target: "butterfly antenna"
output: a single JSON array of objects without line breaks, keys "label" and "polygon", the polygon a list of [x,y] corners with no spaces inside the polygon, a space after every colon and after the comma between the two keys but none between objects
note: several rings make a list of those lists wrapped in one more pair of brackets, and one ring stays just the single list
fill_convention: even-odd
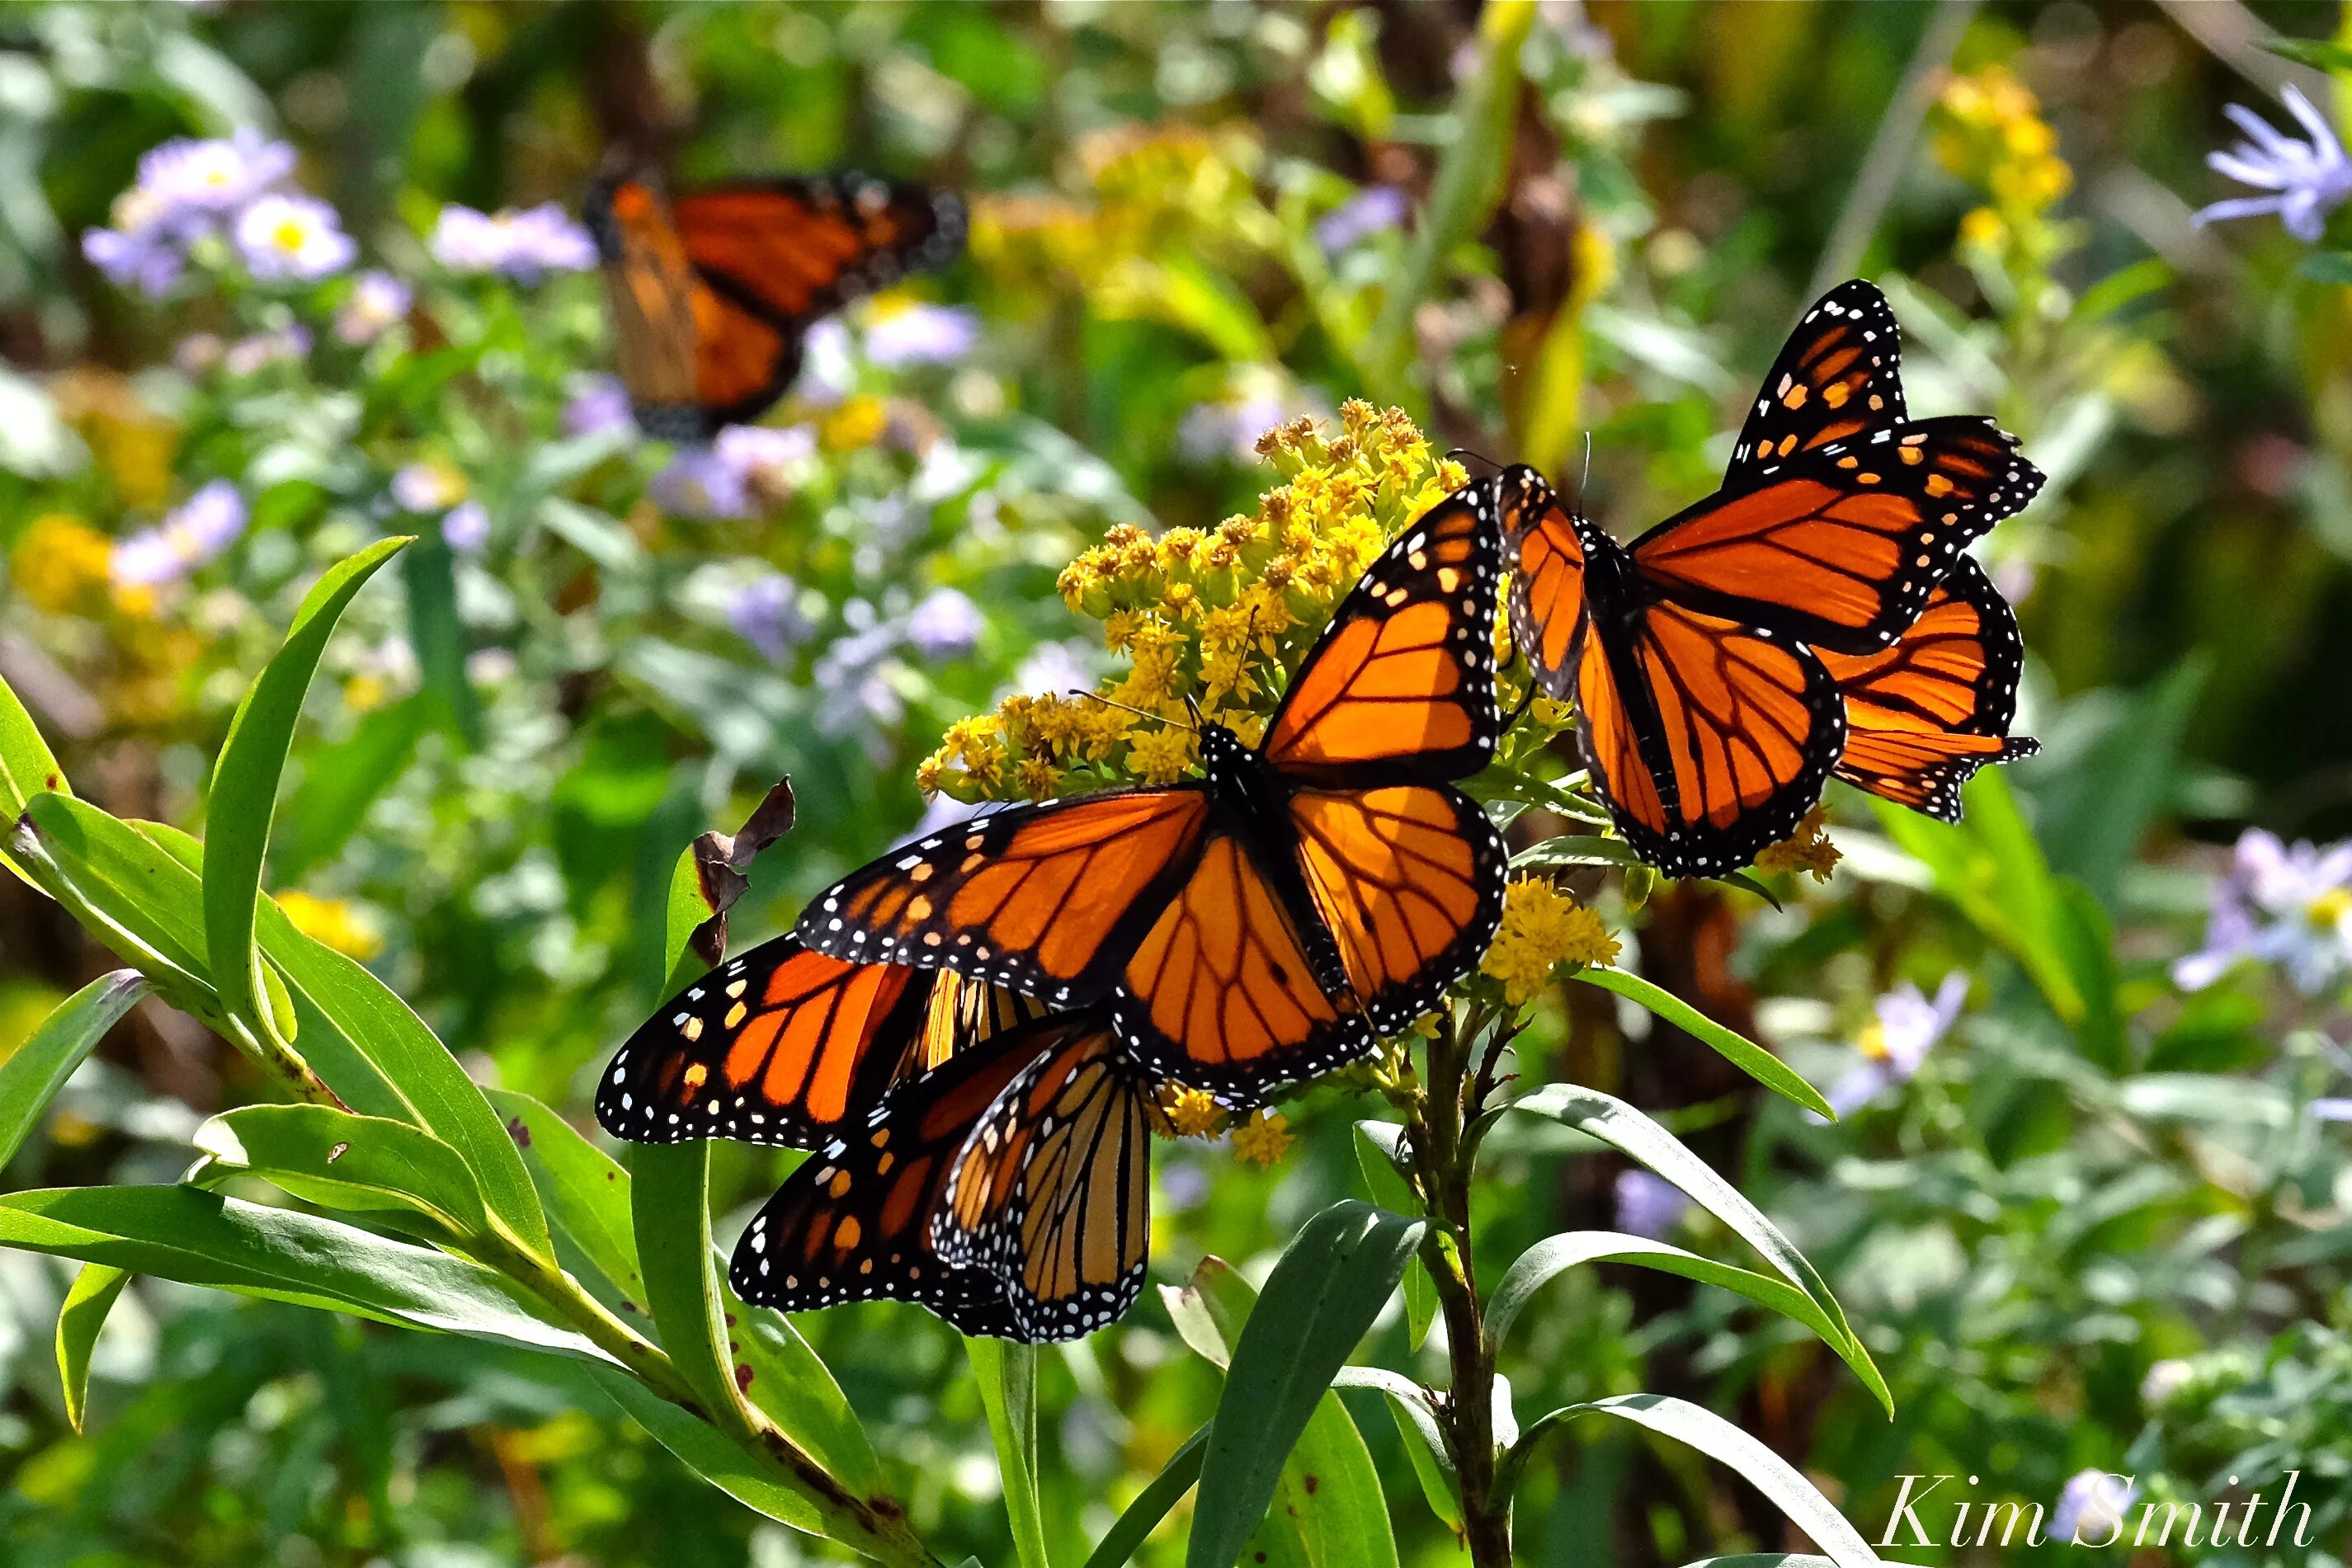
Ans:
[{"label": "butterfly antenna", "polygon": [[1584,460],[1579,486],[1577,502],[1580,510],[1583,505],[1585,497],[1589,487],[1592,449],[1591,433],[1588,429],[1584,434]]},{"label": "butterfly antenna", "polygon": [[[1140,708],[1103,695],[1095,692],[1071,688],[1067,695],[1086,700],[1089,700],[1157,722],[1173,725],[1181,728],[1193,728],[1195,725],[1185,725],[1162,714]],[[1197,709],[1193,716],[1197,724]],[[1186,705],[1192,706],[1189,696]]]},{"label": "butterfly antenna", "polygon": [[1505,465],[1484,455],[1468,448],[1456,446],[1449,449],[1444,455],[1448,460],[1467,459],[1477,463],[1496,473],[1500,473]]}]

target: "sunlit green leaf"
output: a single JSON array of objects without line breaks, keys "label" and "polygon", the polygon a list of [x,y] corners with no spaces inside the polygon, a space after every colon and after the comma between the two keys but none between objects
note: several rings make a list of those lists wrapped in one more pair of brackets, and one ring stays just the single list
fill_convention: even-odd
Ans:
[{"label": "sunlit green leaf", "polygon": [[1712,1049],[1759,1082],[1796,1103],[1833,1122],[1837,1117],[1826,1099],[1801,1076],[1764,1048],[1702,1013],[1687,1002],[1643,977],[1612,966],[1592,964],[1573,970],[1573,978],[1627,998]]},{"label": "sunlit green leaf", "polygon": [[133,970],[118,970],[93,981],[58,1005],[5,1061],[0,1061],[0,1170],[5,1169],[52,1098],[106,1034],[148,990],[146,981]]},{"label": "sunlit green leaf", "polygon": [[1037,1479],[1036,1346],[992,1338],[971,1337],[964,1341],[994,1446],[1015,1552],[1024,1568],[1051,1568],[1045,1546]]},{"label": "sunlit green leaf", "polygon": [[93,1262],[81,1265],[60,1309],[56,1335],[56,1351],[68,1423],[78,1432],[83,1430],[91,1360],[99,1333],[131,1277],[126,1270]]},{"label": "sunlit green leaf", "polygon": [[1120,1568],[1131,1560],[1150,1534],[1197,1482],[1208,1427],[1196,1429],[1130,1504],[1087,1557],[1085,1568]]},{"label": "sunlit green leaf", "polygon": [[198,1129],[194,1145],[219,1166],[261,1176],[297,1197],[319,1206],[355,1211],[397,1210],[421,1217],[446,1237],[475,1241],[488,1235],[488,1220],[471,1173],[455,1150],[428,1133],[398,1120],[356,1115],[327,1106],[283,1104],[244,1107],[216,1115]]}]

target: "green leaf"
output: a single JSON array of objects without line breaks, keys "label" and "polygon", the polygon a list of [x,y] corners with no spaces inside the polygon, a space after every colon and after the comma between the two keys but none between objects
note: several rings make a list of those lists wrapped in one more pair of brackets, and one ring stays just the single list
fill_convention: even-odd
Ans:
[{"label": "green leaf", "polygon": [[624,1415],[635,1420],[692,1470],[753,1511],[814,1535],[830,1535],[825,1515],[812,1500],[796,1491],[712,1426],[661,1397],[632,1377],[611,1368],[597,1368],[593,1374],[595,1383]]},{"label": "green leaf", "polygon": [[63,770],[28,712],[5,679],[0,679],[0,815],[11,820],[21,813],[33,797],[45,792],[72,794]]},{"label": "green leaf", "polygon": [[1498,1285],[1486,1310],[1486,1323],[1492,1340],[1497,1345],[1538,1289],[1570,1269],[1588,1263],[1612,1262],[1634,1264],[1732,1291],[1807,1327],[1844,1360],[1882,1401],[1889,1398],[1879,1373],[1860,1343],[1802,1291],[1766,1275],[1697,1256],[1661,1241],[1610,1231],[1580,1231],[1556,1235],[1536,1244],[1516,1260]]},{"label": "green leaf", "polygon": [[1084,1568],[1124,1568],[1152,1532],[1197,1481],[1209,1427],[1205,1425],[1190,1437],[1124,1511],[1087,1559]]},{"label": "green leaf", "polygon": [[226,1008],[259,1025],[263,1019],[257,969],[256,914],[278,789],[299,717],[314,673],[341,612],[377,569],[413,540],[401,537],[382,540],[331,568],[306,595],[282,645],[241,701],[218,758],[208,800],[203,896],[210,967],[218,993]]},{"label": "green leaf", "polygon": [[1457,1532],[1463,1524],[1458,1473],[1424,1389],[1409,1378],[1386,1369],[1344,1366],[1334,1379],[1334,1387],[1366,1387],[1385,1394],[1408,1458],[1426,1500],[1440,1521]]},{"label": "green leaf", "polygon": [[148,991],[146,980],[133,970],[118,970],[96,979],[59,1004],[16,1050],[0,1063],[0,1170],[5,1169],[55,1094],[106,1034]]},{"label": "green leaf", "polygon": [[[488,1092],[520,1152],[556,1228],[623,1300],[625,1314],[643,1320],[646,1292],[632,1225],[633,1185],[630,1175],[557,1113],[526,1094],[495,1088]],[[839,1384],[796,1330],[780,1314],[745,1305],[720,1277],[723,1314],[730,1328],[738,1384],[750,1402],[848,1488],[864,1493],[880,1487],[880,1465]]]},{"label": "green leaf", "polygon": [[1035,1387],[1037,1346],[992,1338],[967,1337],[964,1346],[979,1389],[995,1451],[1017,1560],[1026,1568],[1049,1568],[1037,1483],[1038,1461]]},{"label": "green leaf", "polygon": [[469,751],[480,748],[480,706],[466,669],[466,632],[457,601],[455,555],[442,540],[434,538],[410,551],[403,564],[403,581],[407,593],[411,643],[416,652],[425,694],[433,702],[443,722]]},{"label": "green leaf", "polygon": [[2299,274],[2315,281],[2331,285],[2352,285],[2352,254],[2341,252],[2315,251],[2303,257],[2296,269]]},{"label": "green leaf", "polygon": [[69,1426],[78,1433],[83,1430],[91,1359],[97,1337],[131,1275],[126,1270],[102,1264],[87,1262],[79,1269],[61,1307],[56,1334],[56,1354],[59,1368],[65,1411]]},{"label": "green leaf", "polygon": [[1643,977],[1612,966],[1596,965],[1575,969],[1572,977],[1631,999],[1649,1011],[1706,1044],[1764,1086],[1832,1122],[1838,1118],[1824,1097],[1792,1069],[1763,1047],[1703,1014],[1687,1002]]},{"label": "green leaf", "polygon": [[306,1019],[306,1048],[315,1061],[328,1061],[320,1035],[331,1030],[340,1042],[334,1055],[348,1070],[327,1080],[353,1108],[415,1123],[456,1150],[467,1166],[489,1213],[528,1249],[551,1260],[552,1245],[545,1217],[516,1145],[481,1090],[417,1015],[365,967],[297,930],[273,900],[264,899],[257,925],[261,950],[282,974]]},{"label": "green leaf", "polygon": [[32,800],[17,823],[14,842],[17,857],[96,938],[144,972],[167,1000],[211,1023],[226,1023],[205,967],[200,883],[189,868],[126,823],[79,800],[46,793]]},{"label": "green leaf", "polygon": [[370,808],[406,771],[432,719],[427,699],[419,695],[377,707],[363,715],[347,740],[306,753],[301,779],[288,797],[276,826],[271,860],[278,879],[290,883],[306,871],[339,852],[362,822]]},{"label": "green leaf", "polygon": [[2263,41],[2260,47],[2275,55],[2328,72],[2352,72],[2352,48],[2325,40],[2273,37]]},{"label": "green leaf", "polygon": [[[1275,1498],[1285,1463],[1338,1373],[1398,1284],[1425,1224],[1349,1199],[1316,1214],[1284,1252],[1233,1347],[1233,1358],[1207,1442],[1187,1568],[1231,1568]],[[1378,1552],[1379,1557],[1318,1558],[1336,1562],[1395,1561],[1382,1506],[1377,1542],[1358,1542],[1356,1550]]]},{"label": "green leaf", "polygon": [[708,1418],[738,1442],[757,1443],[757,1435],[742,1404],[727,1352],[727,1332],[710,1232],[708,1188],[709,1144],[701,1141],[666,1145],[633,1145],[629,1150],[633,1228],[649,1308],[665,1350],[681,1375],[706,1404]]},{"label": "green leaf", "polygon": [[0,1197],[0,1245],[96,1262],[146,1275],[597,1361],[610,1361],[604,1352],[569,1327],[549,1320],[534,1299],[501,1274],[465,1259],[318,1217],[247,1203],[189,1186],[147,1186],[41,1190]]},{"label": "green leaf", "polygon": [[462,1242],[478,1242],[489,1236],[488,1219],[471,1173],[454,1149],[428,1133],[401,1121],[356,1114],[322,1105],[278,1104],[244,1107],[213,1117],[198,1129],[194,1145],[220,1166],[257,1176],[306,1202],[354,1212],[394,1211],[422,1217],[440,1234]]},{"label": "green leaf", "polygon": [[[1356,1124],[1358,1164],[1364,1176],[1373,1202],[1395,1213],[1419,1213],[1423,1205],[1397,1163],[1402,1129],[1393,1124],[1364,1120]],[[1416,1261],[1406,1269],[1403,1281],[1409,1347],[1417,1351],[1424,1341],[1437,1312],[1436,1288],[1425,1267]]]},{"label": "green leaf", "polygon": [[[1810,1261],[1747,1197],[1647,1115],[1613,1096],[1571,1084],[1551,1084],[1512,1103],[1506,1109],[1546,1116],[1612,1145],[1677,1186],[1761,1254],[1772,1267],[1813,1302],[1846,1348],[1839,1354],[1858,1370],[1869,1359],[1832,1292]],[[1892,1398],[1874,1368],[1863,1377],[1873,1393],[1892,1415]]]},{"label": "green leaf", "polygon": [[1536,1441],[1549,1427],[1583,1414],[1601,1414],[1626,1420],[1687,1445],[1722,1463],[1753,1485],[1820,1546],[1837,1568],[1879,1568],[1881,1562],[1857,1530],[1796,1469],[1759,1440],[1706,1408],[1670,1396],[1639,1394],[1586,1402],[1553,1411],[1530,1426],[1507,1457],[1497,1482],[1517,1478]]}]

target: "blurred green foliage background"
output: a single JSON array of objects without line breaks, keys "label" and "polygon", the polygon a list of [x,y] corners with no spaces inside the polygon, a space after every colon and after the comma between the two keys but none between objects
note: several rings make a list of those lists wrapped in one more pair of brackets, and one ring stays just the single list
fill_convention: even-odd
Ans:
[{"label": "blurred green foliage background", "polygon": [[[300,738],[269,885],[300,892],[305,927],[371,964],[457,1046],[470,1071],[572,1110],[661,984],[640,954],[679,847],[792,773],[802,825],[758,865],[737,943],[782,929],[807,894],[907,831],[924,809],[914,771],[950,722],[1010,692],[1087,681],[1104,657],[1054,591],[1057,570],[1114,523],[1213,525],[1274,482],[1249,448],[1264,427],[1356,397],[1405,407],[1443,444],[1542,465],[1622,537],[1712,489],[1746,394],[1805,301],[1847,275],[1879,279],[1904,321],[1912,413],[1994,412],[2052,483],[1985,550],[2022,620],[2031,662],[2019,729],[2044,740],[1948,830],[1832,795],[1833,875],[1774,879],[1783,907],[1694,883],[1633,908],[1594,873],[1570,883],[1618,928],[1633,967],[1828,1083],[1865,1063],[1876,998],[1963,974],[1967,1002],[1927,1061],[1834,1128],[1773,1102],[1679,1032],[1578,986],[1546,999],[1524,1075],[1589,1082],[1650,1108],[1786,1226],[1830,1275],[1896,1393],[1893,1423],[1818,1344],[1680,1281],[1588,1270],[1554,1288],[1521,1331],[1518,1392],[1550,1404],[1646,1387],[1709,1404],[1802,1467],[1875,1541],[1903,1472],[1955,1472],[2045,1503],[2084,1467],[2134,1471],[2149,1495],[2203,1497],[2299,1467],[2332,1552],[2352,1511],[2352,1179],[2325,1101],[2343,1095],[2352,904],[2322,874],[2299,894],[2319,981],[2259,957],[2190,988],[2175,976],[2242,829],[2326,841],[2352,832],[2352,268],[2265,218],[2199,228],[2232,101],[2284,126],[2284,84],[2340,115],[2352,83],[2261,45],[2333,33],[2334,6],[1544,4],[1531,21],[1507,117],[1476,119],[1477,7],[1448,4],[294,5],[53,5],[0,12],[0,656],[83,793],[116,813],[200,828],[204,781],[233,707],[317,568],[385,531],[429,537],[346,621]],[[830,1562],[703,1486],[635,1429],[583,1413],[522,1355],[141,1281],[101,1340],[87,1436],[66,1425],[48,1348],[65,1269],[0,1252],[0,1559],[16,1564]],[[519,283],[455,268],[429,243],[443,207],[569,206],[615,146],[694,178],[850,164],[970,193],[970,258],[845,318],[772,423],[806,434],[734,507],[664,485],[671,456],[592,412],[611,359],[593,273]],[[362,342],[337,332],[349,279],[272,293],[208,264],[163,299],[108,283],[82,253],[156,142],[244,128],[284,138],[365,259],[415,283],[415,305]],[[1007,1560],[992,1450],[954,1336],[915,1309],[867,1305],[804,1318],[939,1553]],[[1554,1439],[1519,1499],[1523,1561],[1664,1563],[1797,1544],[1757,1493],[1672,1445],[1582,1427]],[[1219,1386],[1150,1295],[1124,1324],[1046,1361],[1047,1515],[1069,1563],[1205,1416]],[[202,1114],[269,1094],[253,1069],[190,1020],[150,1002],[123,1025],[5,1174],[14,1187],[173,1178]],[[1263,1264],[1315,1208],[1360,1189],[1348,1100],[1327,1092],[1289,1108],[1300,1142],[1271,1170],[1196,1140],[1160,1146],[1155,1281],[1179,1283],[1204,1254]],[[1483,1235],[1498,1258],[1569,1225],[1611,1223],[1621,1166],[1565,1138],[1496,1134]],[[0,887],[0,1054],[107,959],[49,904]],[[218,478],[251,512],[235,545],[159,583],[123,582],[120,545]],[[1355,1394],[1410,1563],[1454,1560],[1376,1397]],[[722,1145],[717,1181],[739,1224],[782,1169],[770,1152]],[[963,309],[969,344],[890,349],[895,313]],[[945,590],[978,620],[934,646],[915,613]],[[1903,1543],[1907,1562],[2026,1560],[2042,1552]],[[435,527],[462,499],[484,508],[486,540]],[[2165,1562],[2336,1559],[2168,1548]]]}]

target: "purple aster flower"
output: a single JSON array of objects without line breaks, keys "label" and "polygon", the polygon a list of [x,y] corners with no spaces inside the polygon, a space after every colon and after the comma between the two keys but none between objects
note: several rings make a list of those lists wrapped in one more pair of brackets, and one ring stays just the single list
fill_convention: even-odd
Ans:
[{"label": "purple aster flower", "polygon": [[313,340],[307,327],[292,322],[283,327],[248,336],[226,346],[218,358],[223,366],[233,376],[251,376],[272,364],[302,359],[311,350]]},{"label": "purple aster flower", "polygon": [[153,528],[136,532],[119,542],[111,556],[111,576],[118,584],[152,586],[175,580],[220,555],[244,531],[247,518],[247,504],[236,486],[225,479],[208,482]]},{"label": "purple aster flower", "polygon": [[262,281],[313,281],[348,268],[358,255],[355,243],[342,231],[333,208],[310,196],[274,194],[258,196],[236,216],[234,231],[236,246],[251,275]]},{"label": "purple aster flower", "polygon": [[812,326],[803,336],[802,366],[793,386],[801,399],[814,407],[828,408],[840,404],[855,388],[856,377],[849,330],[837,318],[826,317]]},{"label": "purple aster flower", "polygon": [[2310,137],[2308,144],[2283,135],[2249,109],[2230,104],[2224,111],[2249,138],[2229,151],[2209,153],[2206,162],[2217,172],[2271,194],[2227,200],[2207,205],[2193,215],[2195,224],[2268,214],[2277,214],[2291,235],[2310,244],[2320,239],[2327,216],[2352,195],[2352,163],[2332,126],[2296,88],[2288,84],[2280,93],[2288,109]]},{"label": "purple aster flower", "polygon": [[730,426],[721,430],[709,447],[681,449],[651,484],[656,501],[673,511],[707,519],[739,518],[751,516],[757,505],[775,502],[789,493],[793,470],[816,452],[815,434],[806,427]]},{"label": "purple aster flower", "polygon": [[2049,1537],[2052,1542],[2079,1545],[2111,1545],[2122,1529],[2124,1511],[2138,1497],[2140,1489],[2125,1476],[2086,1469],[2068,1479],[2052,1512]]},{"label": "purple aster flower", "polygon": [[905,639],[920,655],[932,660],[953,658],[971,653],[987,624],[980,610],[968,596],[950,587],[934,589],[908,615],[905,624]]},{"label": "purple aster flower", "polygon": [[2333,1123],[2352,1123],[2352,1098],[2324,1097],[2312,1101],[2308,1108],[2309,1113],[2315,1119]]},{"label": "purple aster flower", "polygon": [[496,274],[521,285],[536,284],[551,272],[588,270],[597,266],[598,256],[591,235],[556,204],[549,202],[529,209],[503,209],[494,215],[456,204],[443,208],[427,245],[435,260],[453,272],[465,275]]},{"label": "purple aster flower", "polygon": [[2267,831],[2251,828],[2238,840],[2231,869],[2211,887],[2205,947],[2174,963],[2175,984],[2191,991],[2210,985],[2241,960],[2252,959],[2279,966],[2300,991],[2315,996],[2352,971],[2352,840],[2321,849],[2306,841],[2288,846]]},{"label": "purple aster flower", "polygon": [[436,461],[408,464],[394,474],[389,486],[394,502],[404,511],[426,516],[442,512],[466,498],[468,487],[463,476],[448,465]]},{"label": "purple aster flower", "polygon": [[981,336],[977,316],[971,309],[913,302],[877,310],[866,330],[864,343],[866,356],[873,364],[886,368],[954,362],[969,353]]},{"label": "purple aster flower", "polygon": [[465,554],[478,552],[488,541],[490,531],[490,519],[485,507],[477,500],[467,499],[453,507],[443,516],[440,525],[443,539],[451,549]]},{"label": "purple aster flower", "polygon": [[266,140],[252,128],[242,128],[226,139],[173,139],[149,150],[141,159],[136,190],[157,207],[152,222],[184,235],[209,231],[291,175],[297,156],[289,143]]},{"label": "purple aster flower", "polygon": [[896,723],[903,715],[904,704],[891,677],[891,655],[901,642],[901,628],[894,622],[876,619],[872,606],[859,601],[845,606],[845,618],[853,630],[828,646],[812,669],[812,680],[821,697],[816,721],[820,732],[833,736],[865,731],[870,752],[882,753],[880,728]]},{"label": "purple aster flower", "polygon": [[1404,191],[1392,185],[1372,185],[1362,190],[1316,222],[1314,233],[1318,244],[1327,256],[1335,256],[1375,234],[1401,225],[1410,205]]},{"label": "purple aster flower", "polygon": [[167,293],[184,270],[184,256],[176,239],[154,228],[125,230],[96,228],[84,232],[81,244],[85,256],[116,287],[133,287],[153,298]]},{"label": "purple aster flower", "polygon": [[385,331],[406,318],[413,305],[413,291],[407,284],[385,271],[371,269],[357,275],[351,294],[335,316],[334,328],[338,339],[349,346],[361,347],[373,342]]},{"label": "purple aster flower", "polygon": [[631,403],[625,385],[614,376],[590,376],[574,382],[572,392],[562,413],[562,426],[569,435],[579,437],[635,427]]},{"label": "purple aster flower", "polygon": [[1692,1207],[1692,1201],[1678,1186],[1648,1170],[1636,1168],[1620,1173],[1613,1186],[1617,1228],[1625,1232],[1661,1240],[1671,1235]]},{"label": "purple aster flower", "polygon": [[1968,996],[1969,977],[1957,970],[1944,977],[1932,1001],[1907,981],[1879,998],[1874,1007],[1875,1018],[1858,1044],[1864,1060],[1824,1096],[1842,1119],[1884,1093],[1910,1081],[1951,1025]]},{"label": "purple aster flower", "polygon": [[736,632],[772,661],[781,661],[812,634],[814,628],[800,608],[801,591],[795,581],[783,574],[770,570],[743,583],[733,591],[727,606],[730,622]]}]

